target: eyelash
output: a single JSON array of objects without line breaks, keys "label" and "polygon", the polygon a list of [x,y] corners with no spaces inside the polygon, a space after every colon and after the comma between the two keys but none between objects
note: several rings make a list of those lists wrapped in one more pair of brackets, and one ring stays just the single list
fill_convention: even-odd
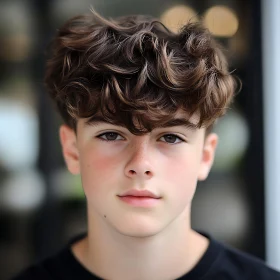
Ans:
[{"label": "eyelash", "polygon": [[[175,134],[169,133],[167,134],[165,134],[159,138],[161,138],[167,136],[175,136],[177,139],[176,138],[175,143],[170,143],[166,141],[163,141],[166,143],[172,145],[184,142],[186,142],[186,141],[182,139],[182,138]],[[110,140],[102,138],[102,136],[110,134],[110,133],[115,134],[122,137],[119,133],[115,132],[111,131],[113,132],[108,131],[110,132],[103,133],[97,136],[96,137],[102,141],[109,142],[113,142],[118,141],[120,140]],[[178,138],[181,141],[176,143],[177,142],[176,141]]]}]

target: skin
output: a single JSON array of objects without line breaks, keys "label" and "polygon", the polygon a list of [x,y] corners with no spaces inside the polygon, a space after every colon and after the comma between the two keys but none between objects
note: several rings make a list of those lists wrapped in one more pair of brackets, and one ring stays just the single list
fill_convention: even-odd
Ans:
[{"label": "skin", "polygon": [[[86,125],[86,119],[79,119],[76,133],[66,125],[62,125],[60,129],[60,136],[64,157],[69,171],[73,174],[80,174],[88,206],[88,237],[73,245],[72,250],[77,259],[90,271],[102,278],[109,279],[131,279],[135,280],[156,279],[175,279],[190,271],[197,263],[207,249],[209,241],[204,237],[191,229],[190,220],[190,214],[191,202],[196,189],[197,181],[206,179],[213,163],[218,137],[213,132],[205,136],[205,128],[192,130],[182,126],[155,129],[150,133],[140,136],[133,135],[126,128],[102,122],[94,125]],[[160,197],[155,205],[151,207],[136,207],[123,202],[118,196],[131,189],[148,190]],[[108,139],[116,139],[113,141],[104,141]]]}]

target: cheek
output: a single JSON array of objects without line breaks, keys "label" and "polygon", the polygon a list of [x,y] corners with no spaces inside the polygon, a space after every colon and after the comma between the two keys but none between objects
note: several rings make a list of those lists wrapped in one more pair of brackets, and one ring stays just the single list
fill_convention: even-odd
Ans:
[{"label": "cheek", "polygon": [[175,158],[172,162],[172,164],[168,164],[167,168],[165,168],[164,176],[166,181],[171,185],[172,185],[172,189],[176,190],[176,192],[171,192],[178,197],[187,198],[192,198],[197,184],[197,180],[199,171],[200,161],[200,153],[187,153],[185,157],[179,156],[181,157]]},{"label": "cheek", "polygon": [[179,180],[183,178],[187,179],[188,178],[194,177],[197,175],[199,168],[200,164],[201,152],[200,154],[198,150],[191,151],[186,150],[188,151],[182,151],[181,153],[177,153],[171,157],[166,157],[165,168],[164,174]]},{"label": "cheek", "polygon": [[188,186],[191,182],[196,182],[198,171],[197,165],[196,163],[182,162],[178,164],[174,164],[169,168],[167,169],[165,175],[169,178],[174,182],[175,182],[180,185],[184,185]]},{"label": "cheek", "polygon": [[117,178],[115,175],[118,171],[119,162],[115,156],[109,153],[108,149],[98,149],[94,148],[96,149],[87,150],[82,153],[80,157],[81,173],[82,182],[85,193],[88,198],[92,196],[98,196],[98,194],[106,190],[106,186],[109,186],[113,184],[113,180]]}]

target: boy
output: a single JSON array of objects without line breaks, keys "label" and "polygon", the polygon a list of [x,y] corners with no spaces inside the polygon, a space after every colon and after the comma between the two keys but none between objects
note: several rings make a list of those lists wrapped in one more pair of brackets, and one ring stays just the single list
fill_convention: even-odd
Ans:
[{"label": "boy", "polygon": [[221,244],[205,234],[198,233],[191,228],[190,221],[191,202],[196,188],[197,181],[206,179],[212,165],[218,138],[211,130],[212,123],[225,113],[233,98],[235,87],[234,79],[228,71],[226,60],[221,51],[208,32],[198,24],[186,24],[177,35],[171,32],[157,20],[142,16],[130,16],[108,21],[93,11],[92,15],[76,17],[65,24],[59,31],[54,41],[52,55],[47,65],[46,76],[46,85],[65,123],[60,129],[61,144],[67,167],[72,174],[80,174],[87,202],[88,222],[88,233],[74,240],[60,253],[28,269],[16,279],[98,279],[145,280],[196,279],[213,280],[234,279],[239,280],[280,279],[279,273],[267,267],[259,260]]}]

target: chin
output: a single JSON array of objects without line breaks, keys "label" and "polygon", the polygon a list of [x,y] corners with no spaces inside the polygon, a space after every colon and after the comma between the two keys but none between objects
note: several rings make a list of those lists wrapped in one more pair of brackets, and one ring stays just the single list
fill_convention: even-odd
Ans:
[{"label": "chin", "polygon": [[120,231],[118,232],[124,236],[135,238],[147,238],[152,237],[156,235],[161,231],[159,230],[143,229],[139,230],[133,229],[126,229],[122,230],[118,230]]},{"label": "chin", "polygon": [[123,235],[129,237],[143,238],[150,237],[154,236],[161,232],[164,228],[164,225],[160,225],[158,222],[153,219],[139,219],[135,218],[130,220],[126,220],[128,219],[122,221],[122,223],[118,223],[114,225],[113,225],[118,232]]}]

